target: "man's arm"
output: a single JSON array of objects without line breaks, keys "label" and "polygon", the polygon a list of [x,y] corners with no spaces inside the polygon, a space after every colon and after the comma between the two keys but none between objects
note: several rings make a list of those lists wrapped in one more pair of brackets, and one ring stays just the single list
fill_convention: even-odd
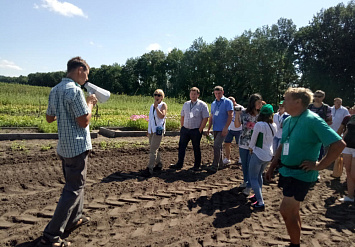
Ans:
[{"label": "man's arm", "polygon": [[332,162],[336,160],[336,159],[341,153],[346,146],[345,142],[342,140],[338,140],[330,145],[329,149],[327,153],[320,162],[305,161],[299,166],[303,169],[307,171],[312,170],[322,170],[328,167]]},{"label": "man's arm", "polygon": [[229,110],[231,111],[228,111],[228,116],[226,124],[223,129],[222,132],[222,136],[226,136],[228,133],[228,129],[233,117],[233,110]]},{"label": "man's arm", "polygon": [[81,128],[85,128],[89,125],[92,115],[92,110],[96,103],[97,103],[97,99],[95,95],[96,94],[93,94],[87,97],[87,105],[89,109],[89,113],[76,118],[76,120],[78,124]]},{"label": "man's arm", "polygon": [[184,116],[181,116],[180,120],[181,128],[183,127],[184,123]]},{"label": "man's arm", "polygon": [[274,171],[278,164],[279,160],[281,157],[282,148],[283,144],[280,144],[280,145],[276,151],[276,153],[275,153],[272,161],[268,170],[265,175],[265,177],[267,181],[271,181],[273,174]]},{"label": "man's arm", "polygon": [[205,119],[204,117],[201,123],[199,128],[199,132],[202,133],[204,128],[205,128],[206,125],[209,118],[207,116]]},{"label": "man's arm", "polygon": [[209,117],[208,124],[208,128],[207,133],[208,135],[212,126],[212,121],[213,117],[212,113]]}]

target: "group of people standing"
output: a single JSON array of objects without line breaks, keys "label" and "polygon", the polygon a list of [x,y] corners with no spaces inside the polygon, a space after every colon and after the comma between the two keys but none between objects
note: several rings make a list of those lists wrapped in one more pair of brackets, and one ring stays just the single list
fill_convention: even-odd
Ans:
[{"label": "group of people standing", "polygon": [[[350,115],[340,120],[347,112],[338,104],[339,98],[335,99],[335,106],[331,109],[319,104],[318,99],[324,99],[324,92],[315,91],[313,105],[309,106],[313,99],[313,93],[307,88],[290,88],[285,92],[284,101],[280,101],[279,110],[275,115],[272,105],[264,103],[260,94],[251,95],[246,108],[238,105],[233,97],[226,98],[222,87],[216,86],[213,91],[216,99],[212,102],[210,114],[207,104],[199,99],[200,91],[194,86],[190,91],[190,100],[184,103],[181,113],[181,125],[178,158],[178,162],[169,167],[179,171],[183,166],[186,147],[191,139],[194,152],[195,160],[192,171],[199,171],[201,166],[201,156],[200,143],[204,128],[208,122],[207,136],[212,129],[214,140],[213,146],[214,158],[207,172],[213,174],[230,162],[231,143],[234,137],[239,145],[239,152],[243,173],[243,193],[253,200],[253,205],[256,209],[265,207],[262,194],[263,172],[271,160],[271,163],[265,175],[266,180],[272,180],[274,170],[278,168],[280,175],[279,184],[283,189],[283,198],[280,209],[291,240],[290,246],[300,246],[301,221],[299,211],[301,203],[304,199],[312,183],[317,180],[319,170],[325,169],[343,152],[345,166],[347,174],[348,196],[343,198],[343,201],[354,201],[355,177],[355,106],[350,109]],[[52,219],[45,228],[38,246],[67,246],[71,244],[64,239],[74,230],[90,221],[89,217],[83,215],[84,190],[89,153],[92,148],[89,129],[92,109],[97,102],[96,95],[85,97],[80,87],[88,80],[90,66],[80,57],[74,57],[67,62],[67,76],[50,91],[46,120],[50,123],[57,121],[59,138],[57,152],[62,162],[63,171],[66,182]],[[165,94],[160,88],[154,91],[154,101],[150,108],[148,130],[150,150],[147,168],[141,172],[142,176],[148,177],[163,168],[160,157],[159,149],[165,130],[168,105],[163,101]],[[324,157],[318,160],[322,145],[324,149]],[[226,149],[226,159],[223,159],[223,142]],[[327,120],[328,110],[334,119]],[[256,196],[249,196],[252,188]]]}]

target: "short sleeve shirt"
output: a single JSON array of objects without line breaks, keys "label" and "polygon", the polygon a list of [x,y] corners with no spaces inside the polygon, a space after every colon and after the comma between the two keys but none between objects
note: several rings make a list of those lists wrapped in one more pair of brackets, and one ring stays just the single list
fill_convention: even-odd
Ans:
[{"label": "short sleeve shirt", "polygon": [[89,126],[85,128],[80,127],[76,120],[79,117],[88,114],[89,110],[82,90],[79,84],[68,78],[63,78],[61,82],[52,89],[49,96],[48,108],[46,114],[50,116],[56,116],[58,128],[58,139],[57,153],[61,156],[67,158],[72,158],[92,148]]},{"label": "short sleeve shirt", "polygon": [[194,129],[199,128],[203,119],[209,117],[209,112],[207,104],[201,100],[197,99],[196,103],[192,103],[191,100],[184,103],[183,107],[182,108],[181,114],[184,118],[184,122],[183,126],[186,128],[190,129]]},{"label": "short sleeve shirt", "polygon": [[213,123],[213,131],[222,131],[225,126],[227,122],[228,117],[228,113],[229,111],[233,111],[233,105],[232,101],[228,99],[223,96],[219,101],[216,100],[212,102],[211,107],[211,111]]},{"label": "short sleeve shirt", "polygon": [[249,145],[253,131],[253,129],[257,121],[258,115],[254,116],[251,115],[244,110],[243,110],[240,116],[240,118],[242,126],[242,131],[239,140],[239,147],[245,149],[249,149]]},{"label": "short sleeve shirt", "polygon": [[[281,162],[287,166],[299,166],[304,161],[317,161],[320,151],[321,145],[327,146],[341,139],[341,138],[334,130],[329,127],[327,123],[316,114],[307,109],[301,115],[293,117],[291,116],[286,119],[283,126],[283,130],[281,142],[283,145],[283,149],[281,155]],[[307,171],[300,169],[291,169],[284,166],[279,171],[282,176],[289,177],[293,177],[299,180],[307,182],[313,182],[317,180],[318,175],[318,171]],[[285,143],[288,143],[289,149],[288,155],[284,154]]]}]

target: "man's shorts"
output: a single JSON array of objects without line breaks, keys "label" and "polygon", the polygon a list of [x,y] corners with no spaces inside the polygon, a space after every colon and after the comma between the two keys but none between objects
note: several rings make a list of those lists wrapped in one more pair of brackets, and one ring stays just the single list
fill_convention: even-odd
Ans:
[{"label": "man's shorts", "polygon": [[235,137],[236,141],[236,144],[240,143],[239,142],[239,137],[241,133],[241,129],[240,131],[237,131],[229,130],[224,142],[227,143],[231,143],[233,141],[233,137]]},{"label": "man's shorts", "polygon": [[298,201],[304,201],[305,197],[307,194],[310,188],[313,184],[312,182],[306,182],[296,179],[292,177],[285,177],[280,174],[279,177],[279,181],[278,186],[283,189],[283,195],[286,197],[293,197]]},{"label": "man's shorts", "polygon": [[351,148],[345,147],[343,151],[342,152],[343,154],[347,154],[352,155],[353,158],[355,158],[355,149],[353,148]]}]

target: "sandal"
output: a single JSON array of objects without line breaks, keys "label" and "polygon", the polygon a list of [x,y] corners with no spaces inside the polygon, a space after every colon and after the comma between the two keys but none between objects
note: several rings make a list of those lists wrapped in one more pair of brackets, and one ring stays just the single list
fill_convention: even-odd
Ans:
[{"label": "sandal", "polygon": [[43,237],[42,237],[40,241],[38,242],[36,246],[39,247],[67,247],[71,245],[71,242],[69,242],[65,240],[60,238],[58,242],[50,242],[47,238]]},{"label": "sandal", "polygon": [[69,234],[78,228],[84,225],[89,223],[90,221],[90,217],[87,217],[83,215],[78,221],[76,225],[64,231],[65,234]]}]

